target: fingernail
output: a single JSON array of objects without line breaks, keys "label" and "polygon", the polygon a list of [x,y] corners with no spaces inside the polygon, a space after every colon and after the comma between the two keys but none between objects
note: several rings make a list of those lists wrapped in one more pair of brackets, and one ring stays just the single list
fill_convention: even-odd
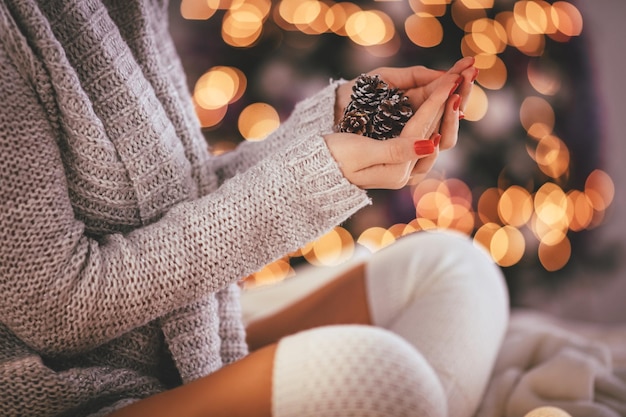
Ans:
[{"label": "fingernail", "polygon": [[463,111],[459,111],[459,120],[461,120],[465,118],[465,115]]},{"label": "fingernail", "polygon": [[433,138],[433,141],[434,147],[438,147],[442,136],[441,134],[435,134]]},{"label": "fingernail", "polygon": [[459,110],[461,99],[460,95],[458,95],[453,104],[453,110],[455,111]]},{"label": "fingernail", "polygon": [[455,83],[449,94],[449,97],[453,95],[459,86],[461,84],[457,82],[458,83]]},{"label": "fingernail", "polygon": [[475,68],[475,72],[471,80],[471,83],[473,83],[477,78],[479,74],[479,69],[477,68]]},{"label": "fingernail", "polygon": [[434,142],[430,140],[419,140],[414,142],[414,150],[417,155],[421,156],[430,154],[434,152],[435,148]]},{"label": "fingernail", "polygon": [[456,91],[462,82],[463,81],[463,77],[461,76],[459,76],[453,87],[450,92],[449,97]]}]

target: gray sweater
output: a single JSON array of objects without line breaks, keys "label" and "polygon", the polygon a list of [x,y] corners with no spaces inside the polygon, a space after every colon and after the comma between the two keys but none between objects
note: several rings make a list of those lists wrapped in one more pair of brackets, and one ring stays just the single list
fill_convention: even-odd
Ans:
[{"label": "gray sweater", "polygon": [[133,401],[206,375],[248,353],[240,316],[237,281],[325,233],[369,202],[366,193],[343,178],[320,134],[332,131],[335,83],[297,105],[290,117],[262,143],[244,143],[234,151],[217,157],[210,154],[196,120],[179,59],[167,30],[167,5],[160,0],[3,0],[0,4],[0,312],[0,416],[100,415]]}]

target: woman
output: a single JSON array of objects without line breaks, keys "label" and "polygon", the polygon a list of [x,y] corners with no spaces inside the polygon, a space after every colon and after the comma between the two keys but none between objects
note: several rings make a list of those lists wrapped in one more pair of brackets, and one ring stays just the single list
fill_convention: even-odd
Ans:
[{"label": "woman", "polygon": [[0,201],[0,291],[0,414],[8,416],[179,416],[436,415],[467,416],[476,408],[504,330],[507,313],[506,295],[498,269],[465,239],[432,233],[408,238],[338,276],[334,281],[280,312],[244,327],[241,319],[237,281],[323,234],[369,203],[367,188],[398,188],[423,177],[433,165],[439,151],[456,143],[459,119],[476,73],[472,59],[461,59],[446,73],[418,67],[376,70],[388,83],[406,91],[416,112],[397,139],[380,141],[332,131],[350,96],[351,82],[338,81],[297,105],[289,119],[262,143],[241,145],[236,151],[215,158],[208,152],[193,111],[180,64],[167,31],[167,5],[157,0],[8,0],[0,4]]}]

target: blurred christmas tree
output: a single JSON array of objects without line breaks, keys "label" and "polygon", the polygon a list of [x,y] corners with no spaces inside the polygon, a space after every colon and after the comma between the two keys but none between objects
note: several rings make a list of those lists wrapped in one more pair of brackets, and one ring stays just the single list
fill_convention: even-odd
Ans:
[{"label": "blurred christmas tree", "polygon": [[171,28],[186,70],[206,137],[215,153],[227,151],[243,140],[260,140],[288,116],[295,103],[327,85],[329,78],[353,78],[376,67],[418,65],[444,69],[462,56],[475,56],[480,73],[469,103],[457,148],[442,155],[430,179],[399,191],[371,191],[376,204],[359,212],[349,222],[318,241],[259,272],[255,281],[282,279],[292,273],[291,265],[302,258],[314,264],[337,264],[351,255],[357,243],[374,251],[406,233],[438,227],[455,229],[474,237],[504,269],[513,291],[518,283],[567,276],[567,270],[581,263],[604,265],[606,260],[591,259],[588,234],[602,223],[613,197],[613,182],[601,169],[600,148],[602,137],[581,14],[572,1],[448,0],[351,1],[313,0],[186,0],[171,3]]}]

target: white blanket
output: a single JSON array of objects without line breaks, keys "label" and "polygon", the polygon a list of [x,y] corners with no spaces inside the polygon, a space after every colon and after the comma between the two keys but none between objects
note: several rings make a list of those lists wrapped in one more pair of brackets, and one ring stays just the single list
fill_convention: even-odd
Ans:
[{"label": "white blanket", "polygon": [[543,406],[559,407],[575,417],[626,417],[626,325],[603,325],[560,320],[553,317],[530,311],[513,311],[511,322],[482,403],[476,417],[523,417],[533,409]]}]

